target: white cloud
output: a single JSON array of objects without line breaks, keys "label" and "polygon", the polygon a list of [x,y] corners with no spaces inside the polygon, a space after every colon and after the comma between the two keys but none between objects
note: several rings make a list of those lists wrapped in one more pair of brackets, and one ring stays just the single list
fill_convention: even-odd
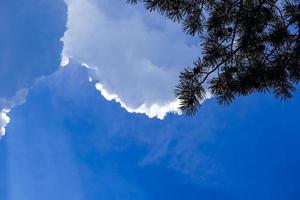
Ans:
[{"label": "white cloud", "polygon": [[9,111],[10,110],[3,109],[0,113],[0,137],[4,136],[6,131],[5,128],[10,121],[10,119],[7,114]]},{"label": "white cloud", "polygon": [[110,0],[65,0],[68,7],[68,13],[67,30],[62,40],[64,44],[62,55],[62,65],[67,65],[70,59],[82,64],[86,67],[90,69],[90,80],[97,82],[96,87],[107,100],[114,100],[129,112],[138,113],[144,113],[150,117],[157,117],[161,119],[169,112],[179,112],[178,107],[178,102],[174,96],[174,88],[177,83],[179,72],[185,67],[191,64],[194,59],[198,56],[200,50],[197,45],[188,45],[188,40],[178,25],[171,22],[156,14],[150,14],[139,7],[133,7],[124,3],[126,1],[115,1],[112,5]]},{"label": "white cloud", "polygon": [[6,131],[6,128],[10,121],[8,114],[11,110],[11,109],[24,103],[28,94],[28,89],[22,89],[18,90],[14,97],[10,98],[11,99],[1,98],[0,96],[0,138],[5,135]]},{"label": "white cloud", "polygon": [[180,113],[180,111],[178,108],[179,101],[175,100],[172,102],[167,103],[164,105],[153,104],[149,105],[143,104],[136,108],[132,108],[126,105],[118,96],[118,95],[107,92],[103,85],[99,83],[95,84],[97,90],[99,90],[102,96],[109,101],[115,100],[116,102],[120,104],[122,108],[124,108],[130,113],[143,113],[147,115],[147,116],[151,118],[156,117],[160,119],[163,119],[168,112]]}]

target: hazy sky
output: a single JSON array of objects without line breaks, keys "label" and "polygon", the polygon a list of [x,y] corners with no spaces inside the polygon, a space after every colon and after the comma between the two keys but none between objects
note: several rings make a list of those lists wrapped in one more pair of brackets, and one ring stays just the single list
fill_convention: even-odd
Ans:
[{"label": "hazy sky", "polygon": [[186,200],[298,200],[300,196],[300,94],[296,93],[295,98],[288,102],[280,102],[269,95],[254,94],[248,97],[239,98],[230,106],[219,106],[213,98],[206,100],[196,116],[190,117],[178,114],[177,104],[173,91],[179,73],[183,67],[190,65],[200,52],[198,41],[183,35],[179,26],[156,14],[149,14],[140,6],[132,7],[121,1],[109,0],[1,0],[0,13],[0,109],[0,162],[0,199],[7,200],[136,200]]}]

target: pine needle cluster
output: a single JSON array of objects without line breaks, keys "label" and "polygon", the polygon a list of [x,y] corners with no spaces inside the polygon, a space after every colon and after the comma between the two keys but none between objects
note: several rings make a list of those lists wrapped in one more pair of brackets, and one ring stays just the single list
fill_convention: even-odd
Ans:
[{"label": "pine needle cluster", "polygon": [[184,32],[195,37],[198,37],[201,42],[202,51],[198,58],[191,67],[186,68],[180,75],[180,80],[178,85],[175,90],[175,94],[181,103],[180,108],[188,114],[194,114],[198,109],[202,101],[208,92],[217,97],[218,102],[222,104],[231,104],[237,96],[245,96],[255,92],[271,92],[276,97],[282,100],[291,99],[295,90],[295,86],[300,80],[300,0],[255,0],[128,0],[127,2],[135,4],[139,2],[144,3],[145,7],[150,11],[156,11],[170,19],[181,24]]}]

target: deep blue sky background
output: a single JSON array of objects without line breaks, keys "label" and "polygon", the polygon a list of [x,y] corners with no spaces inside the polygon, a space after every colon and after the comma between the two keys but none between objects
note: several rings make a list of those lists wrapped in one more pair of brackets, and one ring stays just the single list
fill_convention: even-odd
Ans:
[{"label": "deep blue sky background", "polygon": [[[114,103],[105,101],[94,89],[93,84],[86,81],[87,75],[82,68],[75,67],[57,73],[41,83],[31,91],[26,104],[15,109],[11,115],[13,119],[7,130],[9,134],[1,141],[1,188],[7,196],[1,199],[117,199],[298,199],[299,195],[300,161],[299,126],[299,93],[291,102],[281,103],[266,95],[256,95],[239,99],[230,107],[218,106],[214,100],[205,103],[197,116],[190,118],[183,116],[170,115],[164,121],[149,119],[142,115],[129,114]],[[152,151],[160,151],[161,148],[168,148],[161,156],[146,164],[142,162]],[[165,147],[166,137],[170,137],[170,143]]]},{"label": "deep blue sky background", "polygon": [[[60,1],[4,0],[5,12],[0,14],[1,24],[5,23],[18,28],[1,31],[1,42],[0,55],[22,49],[18,54],[10,53],[10,57],[2,56],[0,64],[1,76],[1,95],[11,95],[16,88],[27,86],[31,80],[23,84],[18,81],[23,69],[34,77],[52,74],[41,80],[31,89],[25,104],[14,108],[10,114],[12,120],[7,129],[7,135],[0,140],[0,200],[62,200],[66,199],[79,200],[119,199],[124,200],[165,199],[240,200],[298,200],[300,196],[300,112],[300,94],[298,89],[294,99],[288,102],[281,102],[268,95],[255,94],[248,97],[239,98],[230,106],[219,106],[214,99],[206,102],[195,117],[170,115],[164,120],[150,119],[143,115],[129,114],[115,102],[108,102],[95,90],[94,83],[88,82],[88,72],[83,68],[73,63],[68,68],[57,71],[61,47],[58,39],[64,30],[65,16],[65,7]],[[39,23],[34,25],[43,27],[35,31],[29,31],[14,20],[10,22],[13,17],[24,20],[23,24]],[[54,9],[47,16],[43,13],[38,12],[39,8],[37,2]],[[27,3],[31,9],[37,9],[33,16],[23,14]],[[10,33],[16,35],[2,45],[3,38],[9,37]],[[48,70],[34,71],[39,63]],[[41,46],[45,45],[54,51],[43,51]],[[21,37],[23,42],[15,42],[14,37]],[[28,38],[42,38],[29,42]],[[40,22],[31,22],[32,16]],[[13,65],[5,65],[11,61]]]}]

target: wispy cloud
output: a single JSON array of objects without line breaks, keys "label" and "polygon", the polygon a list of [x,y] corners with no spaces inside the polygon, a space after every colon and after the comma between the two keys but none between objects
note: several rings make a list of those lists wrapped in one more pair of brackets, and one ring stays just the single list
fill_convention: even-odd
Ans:
[{"label": "wispy cloud", "polygon": [[1,26],[4,27],[1,32],[1,45],[0,52],[1,56],[0,67],[0,78],[1,82],[0,89],[0,135],[5,135],[5,128],[9,122],[9,112],[16,106],[24,103],[28,90],[34,86],[36,81],[42,77],[47,76],[57,70],[60,62],[60,55],[62,48],[62,44],[60,40],[65,30],[66,18],[66,4],[60,0],[43,1],[27,0],[17,2],[13,0],[7,1],[1,6],[2,11],[0,15]]}]

